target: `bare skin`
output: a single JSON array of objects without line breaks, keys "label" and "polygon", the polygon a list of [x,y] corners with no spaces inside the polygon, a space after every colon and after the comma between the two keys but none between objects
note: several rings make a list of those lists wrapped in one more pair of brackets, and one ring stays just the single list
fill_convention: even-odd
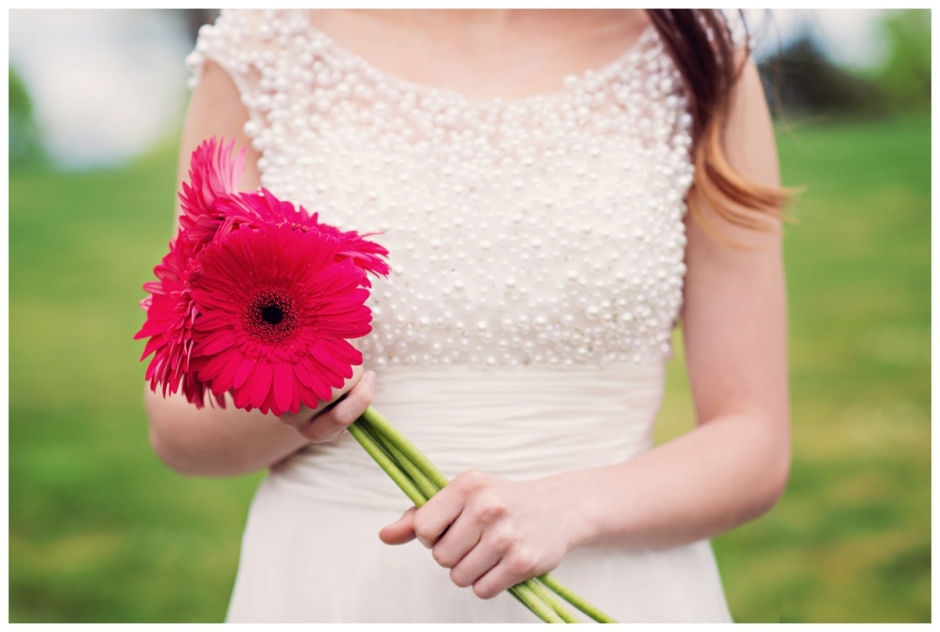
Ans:
[{"label": "bare skin", "polygon": [[[780,229],[761,233],[737,228],[710,214],[712,224],[733,240],[753,248],[736,251],[716,241],[693,221],[688,221],[683,317],[686,356],[697,421],[695,430],[619,465],[571,472],[519,483],[472,470],[462,474],[418,511],[413,508],[378,534],[387,544],[401,544],[417,538],[451,574],[452,582],[488,599],[523,579],[552,570],[572,547],[600,543],[633,549],[677,546],[716,535],[759,516],[773,506],[787,483],[790,461],[790,426],[786,347],[786,305]],[[555,91],[564,75],[602,66],[623,51],[648,23],[642,11],[493,11],[312,12],[311,20],[340,44],[368,59],[382,59],[381,68],[410,80],[456,90],[473,97],[516,97]],[[371,401],[373,385],[356,375],[346,385],[350,395],[328,412],[307,411],[278,419],[228,408],[197,410],[178,399],[147,395],[154,449],[172,467],[190,474],[229,475],[269,466],[312,441],[329,441],[340,435]],[[780,186],[774,135],[756,69],[750,61],[734,93],[724,141],[727,158],[744,177],[763,185]],[[214,133],[248,144],[241,127],[248,117],[227,74],[210,62],[190,107],[183,136],[181,178],[193,147]],[[250,154],[243,189],[257,186],[256,154]],[[551,63],[532,60],[549,54]]]},{"label": "bare skin", "polygon": [[635,41],[649,22],[645,12],[638,10],[529,10],[333,11],[310,11],[310,21],[345,49],[353,51],[383,71],[419,84],[454,90],[472,99],[504,98],[514,99],[560,91],[564,76],[602,67],[624,52],[629,43]]}]

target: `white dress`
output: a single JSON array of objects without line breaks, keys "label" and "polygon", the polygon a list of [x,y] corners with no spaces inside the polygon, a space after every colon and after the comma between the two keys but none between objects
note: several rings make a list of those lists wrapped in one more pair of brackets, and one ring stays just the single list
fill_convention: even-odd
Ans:
[{"label": "white dress", "polygon": [[[396,78],[347,51],[311,25],[302,11],[224,11],[214,26],[204,26],[189,61],[196,82],[208,57],[229,72],[252,119],[244,128],[260,153],[261,184],[278,195],[320,212],[321,220],[361,232],[382,231],[377,240],[389,249],[393,275],[375,281],[371,298],[374,332],[360,341],[366,367],[378,372],[374,405],[450,477],[473,466],[514,481],[622,462],[650,448],[652,428],[662,397],[672,329],[682,300],[685,196],[694,174],[689,156],[691,119],[677,72],[652,27],[623,55],[598,71],[568,77],[556,93],[517,100],[478,100]],[[386,546],[376,535],[411,504],[348,434],[332,443],[308,447],[273,468],[258,490],[248,518],[228,621],[341,622],[525,622],[537,619],[506,593],[486,602],[454,584],[422,545]],[[553,574],[618,621],[731,621],[709,541],[665,550],[639,552],[591,545],[572,550]]]}]

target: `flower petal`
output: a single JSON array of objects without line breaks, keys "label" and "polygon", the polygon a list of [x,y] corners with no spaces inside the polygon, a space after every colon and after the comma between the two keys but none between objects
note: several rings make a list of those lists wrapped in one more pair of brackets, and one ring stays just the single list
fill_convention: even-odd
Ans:
[{"label": "flower petal", "polygon": [[275,414],[279,415],[289,408],[293,399],[294,383],[294,379],[293,372],[289,364],[285,362],[281,362],[275,365],[273,379],[273,388],[275,396],[275,403],[277,407]]},{"label": "flower petal", "polygon": [[241,365],[240,359],[237,353],[228,354],[228,359],[225,366],[218,376],[213,381],[211,385],[211,390],[214,395],[219,396],[223,394],[232,387],[235,376]]},{"label": "flower petal", "polygon": [[241,363],[234,379],[233,385],[235,388],[239,388],[246,383],[252,372],[256,364],[256,360],[251,358],[244,358]]},{"label": "flower petal", "polygon": [[251,404],[256,407],[261,407],[265,400],[270,389],[273,376],[273,366],[265,362],[259,362],[256,366],[248,383],[251,388]]},{"label": "flower petal", "polygon": [[345,379],[352,377],[353,371],[351,366],[334,357],[329,351],[326,345],[319,343],[313,346],[310,350],[311,354],[322,364],[329,368],[332,371]]}]

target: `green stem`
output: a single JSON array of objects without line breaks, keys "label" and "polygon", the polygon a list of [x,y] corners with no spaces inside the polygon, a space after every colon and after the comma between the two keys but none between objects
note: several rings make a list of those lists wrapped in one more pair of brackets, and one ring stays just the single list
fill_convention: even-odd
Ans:
[{"label": "green stem", "polygon": [[537,612],[528,604],[526,600],[521,597],[513,587],[511,587],[506,591],[510,594],[536,616],[539,616]]},{"label": "green stem", "polygon": [[[536,616],[546,623],[558,623],[553,619],[549,619],[538,612],[536,610],[529,602],[527,598],[523,597],[516,589],[516,587],[511,587],[506,590],[510,594]],[[544,614],[544,608],[539,610]]]},{"label": "green stem", "polygon": [[396,445],[363,417],[355,423],[363,426],[372,437],[401,467],[407,473],[428,500],[440,490],[412,460],[407,457]]},{"label": "green stem", "polygon": [[[386,454],[368,430],[376,430],[367,423],[362,424],[358,421],[346,428],[350,433],[376,462],[411,500],[419,507],[426,503],[427,498],[402,468],[409,468],[407,464],[416,469],[418,468],[399,450],[401,466],[390,455]],[[545,602],[531,590],[521,592],[514,587],[509,591],[521,602],[544,621],[549,622],[561,622],[549,604]],[[380,433],[377,433],[384,446],[392,442]]]},{"label": "green stem", "polygon": [[[448,483],[448,479],[401,433],[370,406],[353,426],[363,426],[357,429],[371,446],[368,446],[354,434],[363,446],[415,504],[420,507],[433,495]],[[512,594],[538,616],[548,622],[581,622],[532,579],[508,589]],[[603,623],[616,623],[616,621],[586,601],[549,574],[544,574],[536,579],[594,620]]]},{"label": "green stem", "polygon": [[544,588],[533,578],[523,583],[545,602],[550,605],[559,616],[567,623],[583,623],[576,616],[563,606],[561,602],[553,597],[551,593]]},{"label": "green stem", "polygon": [[391,441],[413,463],[439,488],[443,488],[448,483],[448,479],[402,434],[374,409],[370,405],[362,415],[372,426]]},{"label": "green stem", "polygon": [[350,433],[376,462],[392,479],[416,506],[420,507],[424,505],[427,499],[407,475],[376,443],[372,437],[356,422],[346,428]]},{"label": "green stem", "polygon": [[565,623],[565,621],[556,613],[552,607],[540,599],[534,591],[523,583],[513,586],[508,590],[515,591],[518,598],[526,600],[526,605],[540,618],[544,621],[550,623]]},{"label": "green stem", "polygon": [[556,579],[548,574],[546,574],[536,577],[540,582],[570,603],[574,606],[599,623],[618,623],[614,619],[604,613],[592,605],[576,594]]}]

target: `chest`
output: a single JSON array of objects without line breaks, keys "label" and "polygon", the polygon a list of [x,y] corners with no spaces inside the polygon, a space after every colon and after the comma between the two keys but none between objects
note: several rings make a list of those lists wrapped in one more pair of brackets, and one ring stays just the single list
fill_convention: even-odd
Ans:
[{"label": "chest", "polygon": [[458,93],[432,89],[390,77],[337,47],[316,31],[257,63],[258,89],[243,99],[256,114],[246,129],[264,155],[258,162],[263,184],[279,196],[296,201],[343,229],[383,233],[377,239],[391,252],[392,277],[376,282],[371,299],[374,333],[362,342],[366,363],[377,368],[388,365],[567,365],[641,360],[669,353],[670,332],[682,300],[685,194],[692,180],[688,113],[678,78],[661,46],[650,33],[618,60],[599,70],[568,80],[563,92],[514,101],[469,99]]}]

